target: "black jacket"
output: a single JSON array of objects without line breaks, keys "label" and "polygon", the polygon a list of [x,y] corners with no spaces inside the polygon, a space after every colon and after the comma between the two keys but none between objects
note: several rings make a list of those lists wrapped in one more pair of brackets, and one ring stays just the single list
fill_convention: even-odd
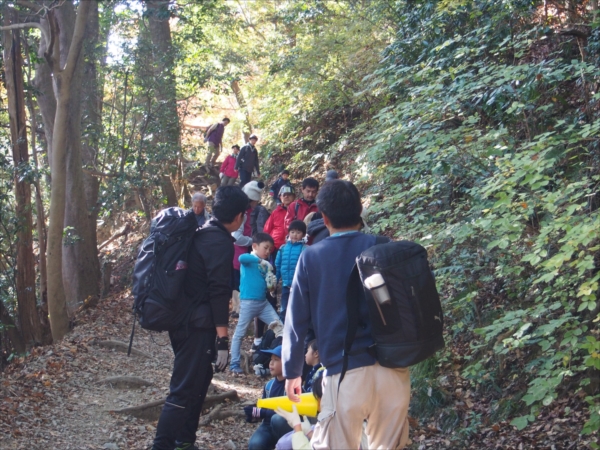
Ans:
[{"label": "black jacket", "polygon": [[314,219],[308,224],[307,229],[307,233],[310,238],[311,245],[315,244],[320,241],[328,237],[329,237],[329,231],[326,227],[322,218],[314,220],[316,219],[312,218]]},{"label": "black jacket", "polygon": [[267,221],[270,216],[270,214],[267,209],[263,206],[259,204],[253,210],[251,214],[251,227],[253,236],[259,232],[264,232],[264,227]]},{"label": "black jacket", "polygon": [[273,196],[276,200],[279,199],[279,193],[282,187],[284,186],[288,186],[292,187],[290,180],[286,180],[281,177],[271,185],[270,190],[273,194]]},{"label": "black jacket", "polygon": [[190,303],[194,305],[190,318],[189,325],[198,328],[212,328],[218,326],[228,326],[229,304],[232,292],[231,283],[232,263],[234,251],[232,236],[218,220],[212,218],[202,228],[202,232],[197,232],[190,250],[187,273],[184,282],[184,294],[190,299]]},{"label": "black jacket", "polygon": [[248,143],[241,148],[237,158],[236,163],[235,169],[239,171],[241,169],[251,173],[256,169],[257,173],[260,174],[259,163],[259,159],[257,150],[252,144]]}]

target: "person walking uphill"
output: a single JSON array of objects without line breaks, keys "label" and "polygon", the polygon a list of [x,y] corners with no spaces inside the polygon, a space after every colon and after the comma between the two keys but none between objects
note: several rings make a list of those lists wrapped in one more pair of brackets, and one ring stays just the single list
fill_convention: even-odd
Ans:
[{"label": "person walking uphill", "polygon": [[366,429],[368,448],[403,449],[408,441],[408,426],[407,415],[410,397],[410,380],[408,368],[394,369],[382,367],[366,350],[373,342],[368,306],[364,297],[360,300],[358,315],[362,322],[355,336],[348,361],[348,369],[340,385],[339,381],[343,364],[343,354],[348,318],[346,296],[347,285],[357,256],[376,243],[376,236],[360,233],[362,205],[359,192],[351,182],[340,180],[333,180],[324,184],[316,201],[330,234],[328,238],[304,250],[300,256],[294,279],[285,322],[282,347],[283,374],[286,378],[286,392],[291,401],[299,401],[304,355],[304,342],[308,329],[312,325],[319,343],[319,360],[328,370],[324,379],[321,409],[311,442],[312,449],[358,449],[360,444],[363,422],[368,419]]},{"label": "person walking uphill", "polygon": [[214,216],[196,233],[189,252],[188,267],[183,286],[183,295],[189,300],[190,314],[178,329],[168,332],[175,357],[170,384],[170,392],[161,411],[152,450],[193,449],[203,403],[213,375],[212,363],[216,356],[216,370],[225,370],[228,362],[228,316],[231,293],[231,263],[233,256],[233,239],[230,233],[240,228],[248,201],[247,196],[237,186],[220,187],[216,192],[212,210]]},{"label": "person walking uphill", "polygon": [[204,140],[208,145],[206,161],[206,166],[210,166],[215,165],[220,154],[225,127],[230,123],[230,119],[226,117],[222,119],[222,121],[209,127],[206,133]]},{"label": "person walking uphill", "polygon": [[249,142],[241,148],[240,152],[238,155],[235,169],[239,172],[240,178],[240,187],[242,187],[250,181],[254,170],[258,176],[260,173],[258,151],[255,146],[258,140],[257,136],[253,134],[249,138]]}]

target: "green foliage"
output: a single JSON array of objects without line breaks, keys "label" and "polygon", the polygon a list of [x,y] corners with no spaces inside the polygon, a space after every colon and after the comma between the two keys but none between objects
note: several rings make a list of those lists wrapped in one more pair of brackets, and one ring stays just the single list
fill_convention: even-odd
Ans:
[{"label": "green foliage", "polygon": [[[521,358],[528,385],[522,401],[532,412],[512,420],[519,430],[534,420],[541,407],[550,405],[561,394],[565,380],[580,380],[585,370],[599,368],[598,331],[592,324],[598,310],[598,201],[596,197],[599,181],[597,99],[588,85],[600,79],[598,66],[583,59],[545,24],[522,20],[537,4],[480,1],[456,4],[449,8],[431,1],[405,9],[397,41],[386,49],[386,61],[370,80],[370,87],[395,99],[378,113],[376,127],[367,138],[372,142],[366,153],[370,169],[366,182],[376,185],[382,199],[370,208],[379,219],[374,229],[428,244],[439,284],[444,290],[451,333],[458,335],[471,323],[480,339],[472,342],[471,364],[462,374],[477,384],[485,349],[491,347],[496,355],[513,360]],[[585,430],[595,429],[593,412]]]}]

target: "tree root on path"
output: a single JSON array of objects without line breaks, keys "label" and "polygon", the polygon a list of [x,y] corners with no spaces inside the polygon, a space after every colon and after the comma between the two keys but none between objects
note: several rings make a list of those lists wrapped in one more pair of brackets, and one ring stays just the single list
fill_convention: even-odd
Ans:
[{"label": "tree root on path", "polygon": [[154,383],[152,383],[139,377],[131,376],[116,376],[105,378],[99,381],[99,384],[104,384],[120,389],[134,389],[146,386],[150,386]]},{"label": "tree root on path", "polygon": [[[110,410],[111,413],[131,415],[138,418],[149,420],[158,420],[164,403],[165,399],[159,400],[139,405],[116,410]],[[209,396],[206,397],[203,405],[203,409],[209,408],[228,399],[233,402],[238,402],[239,398],[236,390],[231,390],[223,393]],[[223,405],[219,405],[215,410],[218,408],[222,408]]]},{"label": "tree root on path", "polygon": [[[129,345],[125,342],[113,340],[107,340],[105,341],[92,341],[92,343],[101,347],[106,348],[113,349],[120,352],[127,353]],[[152,355],[136,349],[132,348],[131,350],[131,354],[137,356],[141,356],[149,359],[153,359]]]},{"label": "tree root on path", "polygon": [[237,418],[241,418],[245,417],[244,411],[240,409],[235,409],[231,408],[225,409],[223,405],[219,405],[213,409],[210,413],[202,417],[200,421],[199,426],[205,426],[209,424],[215,420],[222,420],[231,417]]}]

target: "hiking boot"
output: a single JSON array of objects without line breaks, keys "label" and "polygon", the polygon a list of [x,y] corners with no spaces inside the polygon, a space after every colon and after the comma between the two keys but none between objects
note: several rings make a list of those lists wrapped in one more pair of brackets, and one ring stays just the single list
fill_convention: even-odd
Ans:
[{"label": "hiking boot", "polygon": [[238,313],[234,311],[234,313],[233,311],[230,315],[230,317],[235,319],[239,318],[239,313]]},{"label": "hiking boot", "polygon": [[175,450],[200,450],[199,447],[194,444],[190,443],[178,443],[177,441],[176,445]]},{"label": "hiking boot", "polygon": [[244,372],[242,368],[238,366],[232,366],[231,368],[230,366],[230,371],[235,374],[242,375],[244,374]]}]

